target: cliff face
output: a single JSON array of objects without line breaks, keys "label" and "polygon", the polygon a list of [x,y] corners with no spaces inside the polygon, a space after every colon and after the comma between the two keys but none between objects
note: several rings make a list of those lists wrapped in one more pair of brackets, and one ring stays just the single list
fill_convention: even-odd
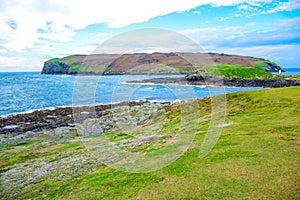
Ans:
[{"label": "cliff face", "polygon": [[70,67],[67,63],[63,62],[58,62],[60,61],[54,62],[50,62],[46,61],[44,64],[44,66],[41,73],[44,74],[67,74],[69,73],[69,69]]},{"label": "cliff face", "polygon": [[[99,54],[86,56],[84,55],[77,55],[60,58],[56,58],[46,61],[42,70],[41,74],[101,74],[105,75],[114,74],[144,74],[151,73],[155,74],[166,73],[176,73],[187,74],[196,70],[188,61],[174,53],[154,53],[150,54],[142,53],[136,53],[134,54],[125,54],[121,55],[111,54]],[[201,67],[211,65],[212,61],[216,64],[232,65],[241,66],[252,67],[263,70],[267,72],[278,72],[281,67],[271,61],[260,58],[212,53],[205,54],[199,53],[183,53],[182,56],[187,56],[193,60],[201,57],[211,58],[209,62],[205,59],[203,59],[203,63],[201,63]]]}]

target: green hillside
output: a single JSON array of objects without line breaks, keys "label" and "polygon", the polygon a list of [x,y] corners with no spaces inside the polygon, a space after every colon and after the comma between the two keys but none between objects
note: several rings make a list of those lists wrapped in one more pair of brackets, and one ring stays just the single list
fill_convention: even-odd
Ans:
[{"label": "green hillside", "polygon": [[222,79],[242,79],[246,80],[259,79],[282,79],[282,77],[265,71],[268,69],[261,63],[263,62],[258,62],[260,63],[255,63],[251,66],[236,65],[224,64],[218,64],[211,66],[207,66],[201,70],[200,70],[196,73],[191,74],[186,77],[189,79],[195,79],[196,77],[200,77],[211,76],[218,77]]},{"label": "green hillside", "polygon": [[222,77],[223,78],[231,79],[232,78],[253,79],[266,78],[272,78],[276,76],[272,74],[264,71],[255,67],[251,67],[234,65],[230,65],[218,64],[220,65],[211,66],[206,68],[206,72],[209,74],[218,75],[220,74]]},{"label": "green hillside", "polygon": [[[215,147],[205,158],[199,159],[199,151],[209,123],[210,113],[210,98],[205,98],[198,101],[201,122],[193,142],[189,149],[176,161],[160,170],[147,173],[129,173],[118,171],[102,165],[93,165],[93,158],[76,160],[77,157],[88,153],[74,130],[62,136],[67,140],[55,142],[56,135],[41,135],[21,143],[1,146],[1,174],[7,182],[2,185],[1,195],[5,198],[12,193],[16,193],[15,199],[300,199],[300,114],[299,100],[300,96],[300,87],[288,87],[290,88],[268,89],[227,94],[227,112],[222,134]],[[176,131],[180,123],[180,106],[174,104],[166,107],[167,115],[167,125],[158,132],[152,134],[159,134]],[[141,132],[146,131],[157,125],[158,121],[153,122],[118,134],[106,133],[108,137],[112,141],[137,137]],[[173,135],[165,135],[164,140],[140,145],[128,150],[133,151],[139,151],[144,153],[156,151],[164,146]],[[24,179],[24,182],[12,181],[15,173],[26,169],[32,169],[30,178]],[[36,169],[40,162],[44,166],[50,166],[54,167],[56,163],[61,163],[57,169],[47,168],[40,168],[52,172],[45,175]],[[15,170],[10,177],[4,176],[7,171],[13,169]],[[10,179],[12,183],[9,189],[3,190],[8,185]],[[18,176],[26,178],[26,171]],[[67,160],[74,157],[74,163]],[[199,116],[191,116],[191,120]],[[44,144],[45,139],[49,144]]]},{"label": "green hillside", "polygon": [[[164,74],[188,74],[196,71],[196,68],[189,62],[185,58],[192,60],[201,60],[197,64],[197,69],[205,69],[202,67],[207,67],[207,71],[212,72],[216,67],[223,73],[225,68],[229,68],[230,67],[234,77],[239,77],[240,73],[246,74],[245,76],[256,77],[266,76],[271,78],[271,74],[262,72],[277,72],[281,67],[271,61],[259,58],[244,56],[210,53],[182,53],[183,57],[173,53],[160,53],[159,52],[149,54],[143,53],[125,54],[121,55],[113,54],[74,55],[61,58],[54,58],[45,62],[41,74],[99,74],[141,74],[145,73]],[[232,75],[225,72],[225,77]],[[211,66],[212,62],[216,64],[215,66]],[[247,75],[249,71],[251,73]]]}]

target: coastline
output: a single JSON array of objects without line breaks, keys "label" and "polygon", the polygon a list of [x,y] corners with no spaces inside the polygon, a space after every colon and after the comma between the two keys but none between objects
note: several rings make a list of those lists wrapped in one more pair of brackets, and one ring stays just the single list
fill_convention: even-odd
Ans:
[{"label": "coastline", "polygon": [[23,113],[15,114],[11,114],[5,117],[0,117],[0,134],[10,134],[14,135],[19,134],[30,131],[35,132],[54,129],[61,127],[75,127],[76,125],[74,122],[74,110],[76,110],[76,113],[84,114],[84,117],[80,116],[82,120],[93,117],[98,117],[102,116],[102,112],[111,108],[116,107],[128,106],[130,107],[143,105],[148,104],[170,104],[170,102],[158,102],[144,101],[139,101],[121,102],[109,104],[103,104],[92,106],[78,106],[74,107],[70,106],[62,107],[54,107],[50,109],[41,109],[35,110],[31,112],[28,111]]},{"label": "coastline", "polygon": [[[156,152],[172,142],[177,130],[180,130],[181,122],[177,120],[180,115],[180,105],[176,104],[172,105],[151,104],[138,106],[138,102],[123,102],[124,107],[114,107],[123,104],[102,105],[95,108],[96,112],[92,113],[87,112],[87,107],[74,107],[78,109],[82,108],[83,114],[100,115],[98,119],[88,119],[77,127],[67,126],[56,124],[57,128],[33,127],[40,131],[29,131],[22,133],[0,134],[0,144],[3,160],[0,167],[3,187],[0,192],[1,196],[9,198],[25,198],[40,197],[40,190],[47,196],[56,192],[67,184],[76,184],[78,180],[83,180],[87,177],[103,177],[107,178],[107,174],[111,175],[116,181],[120,181],[119,174],[114,178],[115,171],[110,170],[105,163],[113,161],[111,156],[106,154],[97,156],[85,145],[94,144],[95,138],[103,134],[109,139],[109,144],[130,152],[140,152],[144,154],[150,152]],[[270,166],[261,165],[261,159],[256,161],[258,156],[271,160],[277,171],[281,171],[281,163],[293,162],[290,168],[296,171],[297,167],[295,148],[296,134],[291,136],[289,130],[296,130],[299,119],[297,115],[297,97],[299,97],[299,87],[294,88],[264,89],[251,92],[247,91],[242,93],[228,94],[226,122],[218,125],[225,127],[218,143],[222,148],[221,153],[218,148],[210,153],[210,158],[216,159],[215,166],[219,166],[220,161],[218,156],[225,154],[231,159],[220,160],[227,166],[232,162],[232,171],[236,171],[236,163],[241,163],[241,155],[246,159],[245,167],[249,166],[249,162],[258,162],[252,172],[261,171],[261,166],[265,167],[264,171],[269,173]],[[208,97],[198,101],[199,107],[203,121],[199,124],[199,130],[190,148],[198,156],[199,150],[197,146],[202,144],[204,135],[210,122],[211,111],[209,107],[211,101]],[[198,174],[199,166],[211,165],[211,159],[201,160],[197,157],[191,162],[190,149],[175,167],[180,169],[188,161],[190,166],[197,164],[193,170]],[[153,120],[163,112],[168,112],[169,124],[161,126],[160,120]],[[67,108],[57,108],[57,115],[67,114],[72,111],[72,107]],[[118,121],[117,126],[121,132],[107,131],[114,128],[114,120]],[[286,124],[287,130],[278,128],[278,124]],[[65,119],[53,116],[48,119],[56,123],[58,118]],[[252,154],[258,147],[263,154]],[[129,120],[129,130],[121,128],[127,125],[127,120]],[[35,114],[39,116],[48,113],[40,111]],[[245,151],[245,144],[247,149],[254,149],[250,153]],[[192,115],[192,120],[198,119],[198,115]],[[228,146],[229,141],[240,146],[235,145],[233,150],[231,142]],[[249,122],[253,123],[253,128],[249,129]],[[238,156],[232,156],[235,148]],[[200,174],[199,180],[207,179]],[[129,119],[125,118],[123,113],[128,114]],[[192,134],[196,129],[188,129]],[[47,190],[43,191],[45,185],[49,186]],[[278,159],[276,163],[273,162],[277,155]],[[268,123],[271,120],[275,120],[276,123]],[[287,143],[289,149],[281,142]],[[265,154],[267,150],[273,154]],[[193,179],[194,173],[188,178]],[[252,173],[248,176],[251,181]],[[292,158],[285,156],[292,154]],[[273,176],[269,183],[273,183]],[[112,115],[114,118],[105,118]],[[87,186],[85,181],[82,187]],[[281,109],[284,104],[286,109]],[[210,172],[213,177],[215,172]],[[292,115],[286,115],[287,111]],[[290,150],[288,154],[286,154],[286,150]],[[225,169],[221,166],[220,171]],[[267,122],[265,127],[263,122]],[[282,177],[280,173],[277,177]],[[83,130],[84,134],[79,130]]]},{"label": "coastline", "polygon": [[[53,129],[59,127],[65,126],[70,127],[74,127],[75,125],[73,121],[73,109],[80,110],[89,110],[97,116],[100,116],[102,111],[110,108],[114,106],[118,106],[131,105],[129,106],[141,105],[147,103],[154,103],[161,104],[165,103],[169,104],[173,102],[163,102],[151,101],[147,100],[143,100],[126,102],[118,102],[107,104],[99,104],[87,106],[65,106],[51,107],[33,110],[29,110],[24,112],[9,114],[5,116],[0,116],[0,134],[14,134],[23,133],[29,131],[37,131]],[[300,80],[289,80],[285,79],[281,80],[276,80],[268,79],[264,80],[256,79],[252,80],[240,79],[214,79],[211,77],[205,77],[205,80],[188,80],[183,77],[165,77],[163,78],[156,78],[140,80],[126,81],[122,84],[169,84],[184,85],[188,86],[192,85],[204,88],[215,87],[247,87],[268,88],[272,88],[296,86],[300,86]]]},{"label": "coastline", "polygon": [[[54,129],[60,127],[75,127],[73,117],[73,110],[80,111],[80,110],[84,111],[89,110],[86,117],[96,116],[97,117],[101,116],[102,111],[115,107],[126,106],[126,105],[133,106],[147,104],[171,104],[172,102],[155,102],[147,100],[138,100],[140,101],[119,102],[108,104],[101,104],[86,106],[69,106],[49,107],[49,108],[27,111],[20,113],[10,114],[6,116],[0,117],[0,134],[18,134],[30,131],[36,132],[46,130]],[[191,85],[202,87],[218,87],[222,86],[231,87],[248,87],[269,88],[273,88],[295,86],[300,86],[300,81],[286,80],[234,80],[236,79],[228,80],[213,80],[211,79],[206,82],[204,81],[188,81],[183,78],[155,78],[153,79],[147,79],[140,81],[128,81],[124,84],[168,84]]]},{"label": "coastline", "polygon": [[300,86],[300,80],[290,80],[284,79],[286,80],[262,79],[255,79],[251,80],[241,79],[213,79],[209,77],[209,78],[202,80],[188,80],[184,78],[161,78],[147,79],[140,81],[128,81],[125,83],[132,83],[141,84],[145,83],[162,84],[175,84],[186,85],[207,86],[205,87],[214,86],[218,86],[239,87],[253,87],[274,88],[285,87],[296,86]]}]

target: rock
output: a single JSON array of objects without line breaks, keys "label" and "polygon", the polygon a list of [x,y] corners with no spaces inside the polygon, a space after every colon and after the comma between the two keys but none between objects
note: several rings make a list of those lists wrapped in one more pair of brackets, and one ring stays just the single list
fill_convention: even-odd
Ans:
[{"label": "rock", "polygon": [[172,102],[172,103],[177,104],[182,102],[182,100],[177,99]]},{"label": "rock", "polygon": [[49,115],[47,115],[46,118],[53,119],[53,118],[57,118],[57,116]]},{"label": "rock", "polygon": [[44,74],[67,74],[69,71],[70,66],[64,62],[60,61],[49,60],[44,63],[44,66],[41,73]]},{"label": "rock", "polygon": [[74,123],[68,123],[67,126],[72,127],[76,127],[76,124]]},{"label": "rock", "polygon": [[270,79],[262,80],[258,79],[256,80],[234,79],[221,79],[219,80],[212,77],[205,77],[205,81],[201,80],[196,80],[187,78],[187,79],[180,78],[164,79],[162,78],[148,79],[140,81],[129,81],[129,83],[147,83],[164,84],[173,83],[191,85],[201,85],[205,87],[210,85],[219,86],[241,87],[268,87],[272,88],[285,87],[296,86],[300,86],[300,81],[298,80],[278,80]]},{"label": "rock", "polygon": [[7,125],[2,128],[4,129],[13,129],[18,127],[18,125]]},{"label": "rock", "polygon": [[273,88],[282,87],[296,86],[300,86],[300,81],[286,80],[249,80],[237,79],[234,79],[230,80],[224,80],[224,85],[230,86],[245,87],[269,87]]},{"label": "rock", "polygon": [[103,133],[103,129],[99,122],[99,119],[87,119],[81,124],[77,126],[78,133],[82,136],[91,136],[101,134]]},{"label": "rock", "polygon": [[102,165],[103,161],[98,158],[94,158],[91,154],[81,154],[84,152],[79,152],[68,152],[64,154],[56,154],[44,157],[29,160],[22,162],[6,167],[0,175],[1,185],[0,196],[4,199],[15,199],[18,194],[25,188],[27,189],[32,187],[39,182],[48,183],[48,181],[62,181],[68,178],[74,179],[82,175],[90,173],[94,170],[93,166],[98,165]]},{"label": "rock", "polygon": [[55,128],[54,131],[47,131],[43,134],[52,135],[62,135],[66,134],[70,132],[70,128],[68,127],[58,127],[60,128]]},{"label": "rock", "polygon": [[[102,133],[118,128],[135,126],[144,123],[151,118],[154,113],[158,112],[161,104],[157,104],[146,101],[140,101],[138,102],[124,102],[112,105],[102,105],[94,107],[76,107],[76,113],[73,113],[73,109],[69,107],[63,108],[58,108],[51,110],[41,110],[23,114],[11,115],[4,118],[0,118],[0,134],[8,134],[14,135],[24,133],[30,131],[36,132],[55,129],[61,127],[76,127],[77,124],[82,124],[85,120],[98,118]],[[75,117],[75,120],[71,117]]]}]

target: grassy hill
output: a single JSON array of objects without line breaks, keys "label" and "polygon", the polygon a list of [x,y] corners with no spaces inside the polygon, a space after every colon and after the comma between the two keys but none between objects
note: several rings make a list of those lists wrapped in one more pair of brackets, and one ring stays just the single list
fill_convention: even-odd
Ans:
[{"label": "grassy hill", "polygon": [[194,60],[198,60],[197,67],[201,68],[215,64],[219,66],[231,66],[233,67],[246,69],[250,68],[255,69],[258,71],[273,72],[277,72],[281,67],[274,63],[264,59],[245,56],[210,53],[182,53],[178,54],[172,53],[154,53],[150,54],[142,53],[136,53],[132,54],[125,54],[121,55],[113,54],[96,54],[87,56],[83,55],[75,55],[62,58],[54,58],[45,62],[42,70],[42,74],[122,74],[136,74],[151,73],[158,74],[162,73],[173,74],[186,74],[196,71],[195,67],[184,58],[188,58],[191,62]]},{"label": "grassy hill", "polygon": [[[222,134],[215,147],[205,158],[199,159],[199,151],[209,123],[211,102],[209,98],[198,100],[201,123],[191,146],[178,160],[160,170],[147,173],[128,173],[115,170],[105,166],[93,164],[93,158],[85,157],[88,153],[73,130],[60,136],[36,133],[35,137],[22,143],[13,143],[1,146],[0,159],[2,180],[0,193],[2,197],[8,198],[9,194],[16,193],[15,199],[156,199],[300,199],[300,193],[300,118],[299,113],[300,87],[288,87],[290,88],[269,89],[232,93],[227,95],[227,113]],[[164,107],[168,111],[167,118],[168,124],[162,129],[162,133],[176,131],[180,123],[180,106],[175,104]],[[138,131],[148,131],[159,122],[154,121],[150,124],[118,134],[106,133],[113,142],[121,139],[137,137]],[[130,151],[151,152],[164,146],[172,135],[167,135],[163,140],[135,147]],[[17,176],[24,178],[23,182],[18,180]],[[66,140],[56,140],[60,137]],[[199,116],[190,116],[194,118]]]}]

